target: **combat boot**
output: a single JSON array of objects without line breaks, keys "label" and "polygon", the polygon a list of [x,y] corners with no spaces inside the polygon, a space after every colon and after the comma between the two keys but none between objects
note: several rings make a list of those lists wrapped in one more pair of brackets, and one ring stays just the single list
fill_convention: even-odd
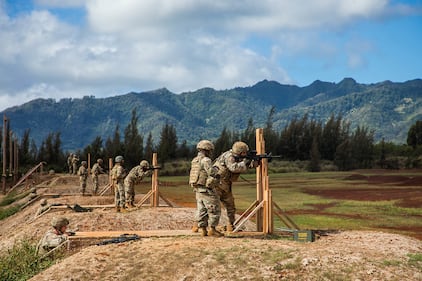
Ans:
[{"label": "combat boot", "polygon": [[225,235],[217,230],[216,229],[215,227],[210,227],[207,234],[209,235],[207,236],[210,236],[221,237]]},{"label": "combat boot", "polygon": [[126,213],[129,211],[125,208],[123,206],[120,210],[121,213]]},{"label": "combat boot", "polygon": [[208,236],[207,229],[206,227],[202,227],[200,228],[199,228],[201,232],[201,236]]},{"label": "combat boot", "polygon": [[129,209],[133,208],[132,207],[130,203],[126,203],[125,205],[125,209],[129,210]]},{"label": "combat boot", "polygon": [[229,232],[233,232],[234,228],[235,227],[231,224],[228,224],[226,227],[226,231]]},{"label": "combat boot", "polygon": [[196,223],[192,226],[191,230],[193,230],[191,231],[195,233],[199,231],[199,228],[197,224]]},{"label": "combat boot", "polygon": [[116,206],[115,208],[116,212],[120,212],[120,207]]}]

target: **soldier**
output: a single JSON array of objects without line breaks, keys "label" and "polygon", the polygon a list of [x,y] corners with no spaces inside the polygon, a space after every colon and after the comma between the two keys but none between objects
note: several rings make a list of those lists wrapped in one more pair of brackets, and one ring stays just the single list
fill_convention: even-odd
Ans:
[{"label": "soldier", "polygon": [[75,154],[73,154],[72,159],[72,166],[73,174],[76,175],[77,175],[78,169],[79,156]]},{"label": "soldier", "polygon": [[73,153],[70,153],[67,159],[67,162],[69,174],[73,174],[73,166],[72,161],[73,157]]},{"label": "soldier", "polygon": [[82,161],[77,174],[78,174],[80,181],[80,183],[81,193],[83,197],[85,194],[87,182],[88,174],[87,166],[87,162],[86,161]]},{"label": "soldier", "polygon": [[69,224],[69,220],[64,217],[56,217],[51,221],[51,225],[53,228],[48,231],[40,241],[37,246],[37,253],[40,255],[44,255],[64,244],[64,242],[68,240],[68,234],[66,231]]},{"label": "soldier", "polygon": [[121,155],[115,157],[115,164],[112,169],[111,172],[112,179],[115,192],[115,203],[116,211],[119,212],[128,212],[125,208],[125,198],[124,179],[126,175],[126,171],[123,166],[124,161],[123,156],[119,156]]},{"label": "soldier", "polygon": [[[208,178],[216,175],[216,167],[214,170],[210,157],[215,146],[208,140],[201,140],[197,145],[198,155],[192,160],[191,165],[189,183],[195,192],[197,205],[196,218],[198,222],[198,226],[201,231],[201,236],[215,236],[219,237],[224,235],[216,229],[220,219],[221,211],[219,198],[214,186],[209,184]],[[208,232],[207,227],[209,227]]]},{"label": "soldier", "polygon": [[148,176],[152,174],[152,169],[150,169],[150,166],[147,160],[142,160],[139,165],[132,168],[124,180],[125,193],[126,207],[127,209],[135,207],[134,202],[135,195],[134,186],[135,183],[139,183],[145,176]]},{"label": "soldier", "polygon": [[99,186],[99,182],[98,178],[99,174],[103,174],[104,172],[103,167],[102,169],[103,160],[101,159],[97,159],[97,161],[93,166],[91,170],[93,185],[93,194],[96,195],[98,191]]},{"label": "soldier", "polygon": [[220,176],[220,183],[217,187],[217,191],[219,195],[220,200],[226,209],[229,223],[226,227],[227,232],[232,232],[234,228],[235,216],[236,209],[232,189],[232,183],[238,179],[240,173],[245,173],[249,168],[258,167],[259,162],[245,158],[249,150],[248,144],[238,141],[233,144],[232,149],[221,154],[215,161],[213,166],[218,168],[218,173]]}]

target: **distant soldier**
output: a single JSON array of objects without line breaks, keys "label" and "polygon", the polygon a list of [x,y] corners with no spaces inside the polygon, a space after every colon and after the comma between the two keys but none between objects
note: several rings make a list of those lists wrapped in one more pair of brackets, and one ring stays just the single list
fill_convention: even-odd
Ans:
[{"label": "distant soldier", "polygon": [[91,170],[92,179],[93,183],[93,194],[96,195],[98,191],[99,185],[99,174],[103,174],[104,172],[102,165],[103,164],[103,160],[101,159],[97,159],[97,161],[93,166]]},{"label": "distant soldier", "polygon": [[132,168],[124,180],[125,192],[126,208],[131,208],[135,207],[134,202],[135,194],[134,187],[135,183],[139,183],[143,178],[152,174],[152,170],[150,168],[148,161],[144,160],[142,160],[139,165]]},{"label": "distant soldier", "polygon": [[67,159],[67,162],[69,174],[73,174],[73,162],[72,164],[73,157],[73,153],[70,153]]},{"label": "distant soldier", "polygon": [[79,156],[75,154],[73,154],[72,159],[72,166],[73,174],[76,175],[77,175],[78,169]]},{"label": "distant soldier", "polygon": [[86,161],[82,161],[77,174],[78,174],[80,181],[81,194],[84,196],[85,194],[87,182],[88,174],[87,163]]},{"label": "distant soldier", "polygon": [[119,156],[121,155],[115,157],[115,163],[111,171],[111,175],[115,192],[115,203],[116,211],[119,212],[126,212],[125,205],[125,196],[124,179],[127,173],[123,166],[124,161],[123,156]]},{"label": "distant soldier", "polygon": [[37,253],[40,255],[45,255],[65,244],[68,239],[68,234],[66,230],[69,224],[69,220],[64,217],[60,217],[52,219],[51,224],[53,228],[48,231],[47,232],[40,241],[37,246]]},{"label": "distant soldier", "polygon": [[[198,154],[191,162],[189,182],[196,194],[197,209],[195,217],[202,236],[223,236],[223,234],[216,229],[220,219],[221,211],[219,198],[214,186],[210,185],[208,178],[216,175],[217,168],[214,169],[210,157],[215,146],[208,140],[201,140],[197,145]],[[209,228],[207,232],[207,227]]]}]

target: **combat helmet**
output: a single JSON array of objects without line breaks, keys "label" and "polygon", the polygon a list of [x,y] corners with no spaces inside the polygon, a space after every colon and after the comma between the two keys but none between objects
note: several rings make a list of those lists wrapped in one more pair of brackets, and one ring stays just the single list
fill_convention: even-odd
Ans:
[{"label": "combat helmet", "polygon": [[120,155],[115,157],[115,161],[116,163],[120,163],[124,160],[123,156]]},{"label": "combat helmet", "polygon": [[83,161],[82,160],[81,165],[86,166],[87,165],[87,161]]},{"label": "combat helmet", "polygon": [[238,141],[234,143],[232,147],[232,152],[239,155],[240,154],[244,152],[248,152],[249,150],[249,148],[247,144],[243,142],[239,141]]},{"label": "combat helmet", "polygon": [[208,140],[200,140],[202,141],[198,142],[197,146],[197,150],[203,150],[210,151],[214,150],[214,146],[212,142]]},{"label": "combat helmet", "polygon": [[149,168],[149,164],[148,161],[144,160],[143,159],[140,163],[140,167],[144,169],[148,169]]},{"label": "combat helmet", "polygon": [[63,217],[56,217],[52,219],[51,224],[54,228],[59,229],[64,226],[70,225],[69,224],[69,220],[67,218]]},{"label": "combat helmet", "polygon": [[40,201],[40,205],[43,206],[47,205],[47,199],[43,198],[45,199],[43,199]]},{"label": "combat helmet", "polygon": [[103,162],[103,161],[100,157],[98,160],[97,158],[97,163],[102,164]]}]

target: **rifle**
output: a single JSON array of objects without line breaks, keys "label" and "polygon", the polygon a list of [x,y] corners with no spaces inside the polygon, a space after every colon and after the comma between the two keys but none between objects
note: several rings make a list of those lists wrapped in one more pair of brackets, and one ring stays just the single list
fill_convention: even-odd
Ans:
[{"label": "rifle", "polygon": [[161,169],[161,166],[151,166],[145,170],[154,170],[159,169],[157,170]]},{"label": "rifle", "polygon": [[121,243],[134,240],[140,240],[140,237],[136,234],[131,234],[133,235],[127,234],[123,234],[119,236],[119,237],[108,240],[103,241],[96,244],[97,246],[101,245],[105,245],[115,243]]},{"label": "rifle", "polygon": [[267,154],[268,153],[262,154],[257,154],[257,151],[255,150],[249,150],[245,158],[248,159],[256,161],[260,161],[262,159],[268,159],[268,162],[271,162],[273,158],[280,158],[283,156],[277,155],[272,155],[272,153],[271,152]]}]

